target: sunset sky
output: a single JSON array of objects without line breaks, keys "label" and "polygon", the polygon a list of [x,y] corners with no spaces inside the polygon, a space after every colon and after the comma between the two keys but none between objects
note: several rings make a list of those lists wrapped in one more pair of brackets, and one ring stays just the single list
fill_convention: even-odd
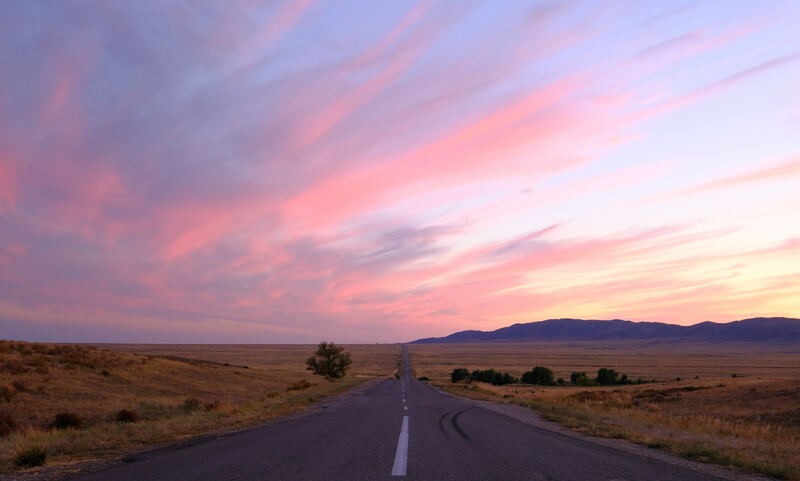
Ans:
[{"label": "sunset sky", "polygon": [[0,16],[0,338],[47,341],[180,342],[393,342],[559,317],[644,320],[684,324],[762,316],[800,316],[800,3],[795,1],[613,2],[425,2],[89,1],[39,2],[5,1]]}]

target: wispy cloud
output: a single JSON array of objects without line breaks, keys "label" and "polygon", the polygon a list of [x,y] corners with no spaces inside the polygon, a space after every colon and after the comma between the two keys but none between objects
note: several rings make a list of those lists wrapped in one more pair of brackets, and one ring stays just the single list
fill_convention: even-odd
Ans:
[{"label": "wispy cloud", "polygon": [[762,182],[800,175],[800,157],[794,157],[789,160],[779,164],[725,177],[700,184],[675,192],[670,196],[682,196],[696,194],[714,190],[746,184]]}]

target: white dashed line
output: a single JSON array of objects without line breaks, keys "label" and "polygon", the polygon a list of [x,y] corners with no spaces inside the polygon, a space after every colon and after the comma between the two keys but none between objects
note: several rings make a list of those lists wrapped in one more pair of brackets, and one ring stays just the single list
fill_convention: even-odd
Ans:
[{"label": "white dashed line", "polygon": [[407,467],[408,443],[409,440],[408,425],[409,416],[403,416],[403,420],[399,436],[395,459],[391,475],[394,476],[405,476]]}]

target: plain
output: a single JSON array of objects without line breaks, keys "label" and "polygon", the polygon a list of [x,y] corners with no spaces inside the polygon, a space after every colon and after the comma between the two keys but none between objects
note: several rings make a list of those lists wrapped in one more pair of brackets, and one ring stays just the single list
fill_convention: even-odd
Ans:
[{"label": "plain", "polygon": [[[764,474],[783,479],[800,480],[800,353],[793,345],[613,342],[548,343],[523,343],[419,344],[410,346],[412,362],[417,376],[429,378],[433,384],[457,395],[523,405],[533,408],[547,418],[593,436],[621,438],[697,460],[732,466],[748,472]],[[451,382],[450,372],[458,368],[504,371],[517,377],[536,366],[553,369],[555,379],[562,378],[564,385],[542,386],[515,384],[499,386],[478,382]],[[614,386],[577,386],[569,384],[572,372],[584,372],[591,378],[603,366],[627,375],[635,384]]]},{"label": "plain", "polygon": [[94,346],[38,344],[0,340],[0,421],[10,427],[0,439],[0,473],[21,470],[18,460],[27,453],[46,452],[46,464],[60,466],[61,473],[80,468],[80,461],[106,459],[207,433],[241,428],[305,409],[314,403],[368,381],[393,375],[399,366],[399,345],[345,345],[353,359],[350,374],[334,382],[307,372],[305,361],[314,351],[315,345],[114,345]]}]

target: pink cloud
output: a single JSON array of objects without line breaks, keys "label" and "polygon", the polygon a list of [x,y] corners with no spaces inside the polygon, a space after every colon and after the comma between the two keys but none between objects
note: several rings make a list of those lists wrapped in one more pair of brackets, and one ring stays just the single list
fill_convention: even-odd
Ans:
[{"label": "pink cloud", "polygon": [[746,184],[793,176],[800,174],[800,157],[793,158],[781,164],[726,177],[684,189],[669,195],[670,196],[680,196],[689,195]]},{"label": "pink cloud", "polygon": [[752,79],[766,73],[784,66],[791,64],[800,60],[800,52],[796,52],[769,60],[733,73],[727,76],[665,101],[647,113],[648,116],[659,115],[672,110],[685,107],[689,104],[726,90],[734,86]]},{"label": "pink cloud", "polygon": [[[287,218],[308,217],[308,222],[315,224],[335,222],[339,219],[365,211],[399,191],[406,193],[420,183],[437,181],[438,185],[467,181],[485,173],[491,158],[498,158],[515,149],[539,147],[545,152],[547,145],[563,136],[576,121],[573,117],[546,110],[575,91],[576,80],[569,79],[548,86],[521,99],[515,99],[493,113],[476,119],[471,123],[465,123],[444,136],[426,145],[419,146],[388,159],[377,159],[369,165],[324,180],[288,202],[286,206]],[[514,164],[504,160],[504,167],[500,175],[512,175],[522,169],[531,170],[530,162]],[[557,165],[548,168],[562,168]]]}]

